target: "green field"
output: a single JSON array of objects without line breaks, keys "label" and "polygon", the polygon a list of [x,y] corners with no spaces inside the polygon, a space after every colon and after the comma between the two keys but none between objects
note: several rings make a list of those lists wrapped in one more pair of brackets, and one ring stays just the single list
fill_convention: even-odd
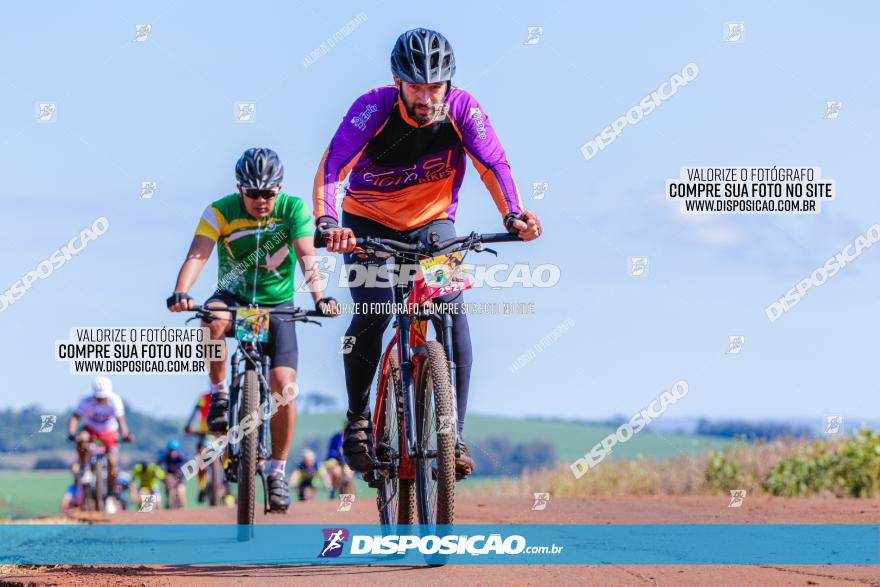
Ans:
[{"label": "green field", "polygon": [[48,515],[60,513],[60,501],[73,475],[67,472],[38,472],[16,471],[0,471],[0,519],[31,517],[35,515]]},{"label": "green field", "polygon": [[[511,419],[478,415],[474,414],[467,417],[464,435],[474,457],[478,459],[478,451],[474,448],[489,437],[508,437],[514,442],[544,441],[552,443],[556,447],[557,458],[561,461],[571,461],[582,456],[605,437],[615,431],[615,427],[556,421],[526,420]],[[627,443],[615,445],[611,458],[630,459],[641,457],[656,458],[668,458],[703,452],[726,445],[727,439],[680,434],[654,433],[647,429],[634,436]]]},{"label": "green field", "polygon": [[[570,462],[588,452],[591,447],[615,429],[611,427],[552,421],[522,420],[484,416],[475,414],[468,417],[465,435],[472,454],[479,468],[481,459],[491,458],[483,448],[490,439],[507,438],[514,444],[541,441],[553,444],[558,462]],[[59,514],[60,500],[71,479],[70,472],[0,471],[0,519]],[[611,459],[628,459],[645,457],[662,459],[703,452],[725,446],[724,439],[686,435],[653,433],[645,430],[631,438],[628,442],[615,447]],[[290,461],[298,460],[303,446],[308,443],[318,448],[318,458],[322,459],[330,436],[341,424],[342,414],[302,414],[298,419],[296,435]],[[186,483],[190,507],[204,507],[194,503],[197,492],[196,480]],[[358,480],[357,487],[358,495],[372,497],[373,492]],[[470,485],[491,483],[494,478],[476,476],[469,481]],[[191,454],[193,449],[192,442],[184,440],[184,451]],[[122,462],[130,462],[126,450],[123,446]],[[510,468],[497,463],[502,471]],[[72,462],[73,451],[69,455]]]},{"label": "green field", "polygon": [[[0,471],[0,520],[57,515],[61,513],[60,505],[61,499],[72,478],[71,473],[59,471],[43,471],[39,472],[23,471]],[[187,482],[187,504],[189,509],[200,509],[208,506],[195,502],[198,491],[197,481],[194,479]],[[358,479],[356,483],[356,495],[373,497],[374,493],[367,485]],[[327,499],[327,493],[318,486],[315,499]],[[257,483],[257,504],[262,504],[262,487]]]},{"label": "green field", "polygon": [[[535,441],[545,441],[555,445],[557,460],[570,461],[582,456],[606,436],[615,431],[614,427],[556,421],[525,420],[473,414],[468,416],[464,434],[475,460],[480,458],[480,443],[491,437],[504,437],[515,443]],[[654,433],[644,429],[626,443],[615,446],[612,458],[629,459],[641,457],[668,458],[703,452],[727,445],[726,439],[679,434]],[[299,417],[292,455],[298,456],[304,441],[320,439],[322,453],[335,427],[341,425],[342,414],[308,414]]]}]

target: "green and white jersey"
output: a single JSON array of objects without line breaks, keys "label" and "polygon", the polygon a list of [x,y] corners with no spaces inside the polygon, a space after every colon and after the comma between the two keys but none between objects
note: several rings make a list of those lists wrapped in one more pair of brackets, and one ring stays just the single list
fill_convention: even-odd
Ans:
[{"label": "green and white jersey", "polygon": [[259,221],[246,211],[240,193],[234,193],[217,200],[207,207],[201,218],[195,233],[209,238],[217,243],[219,266],[217,289],[231,292],[252,303],[263,305],[275,305],[293,300],[296,258],[293,246],[294,239],[312,235],[314,229],[310,213],[301,199],[281,192],[276,199],[272,213]]}]

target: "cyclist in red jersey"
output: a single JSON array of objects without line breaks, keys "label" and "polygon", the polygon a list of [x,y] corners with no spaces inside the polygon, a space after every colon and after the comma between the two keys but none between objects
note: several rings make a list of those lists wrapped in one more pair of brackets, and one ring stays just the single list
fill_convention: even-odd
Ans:
[{"label": "cyclist in red jersey", "polygon": [[[210,389],[200,395],[195,404],[192,412],[184,430],[185,434],[190,435],[195,435],[195,449],[193,454],[198,455],[201,451],[207,435],[208,431],[207,419],[210,406],[211,393]],[[205,495],[207,482],[207,472],[205,468],[200,467],[198,471],[198,482],[199,490],[198,501],[202,503],[205,499]]]}]

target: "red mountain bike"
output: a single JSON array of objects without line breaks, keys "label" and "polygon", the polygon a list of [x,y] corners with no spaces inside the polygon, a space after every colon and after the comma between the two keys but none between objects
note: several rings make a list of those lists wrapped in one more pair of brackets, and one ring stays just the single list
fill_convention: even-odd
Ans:
[{"label": "red mountain bike", "polygon": [[[380,521],[387,533],[394,534],[397,525],[416,524],[416,515],[424,531],[431,532],[435,525],[451,525],[454,521],[455,458],[459,453],[455,383],[456,366],[452,358],[453,323],[451,315],[433,308],[429,298],[437,295],[421,278],[411,283],[397,282],[394,287],[394,334],[381,359],[373,419],[377,468],[363,476],[369,485],[377,489],[377,502]],[[354,255],[394,258],[396,264],[403,265],[430,258],[441,251],[446,255],[461,252],[496,252],[482,246],[487,243],[519,241],[518,236],[507,233],[471,234],[440,242],[435,233],[430,243],[406,243],[388,239],[366,237],[355,239],[359,249]],[[438,340],[427,340],[427,324],[433,322]]]}]

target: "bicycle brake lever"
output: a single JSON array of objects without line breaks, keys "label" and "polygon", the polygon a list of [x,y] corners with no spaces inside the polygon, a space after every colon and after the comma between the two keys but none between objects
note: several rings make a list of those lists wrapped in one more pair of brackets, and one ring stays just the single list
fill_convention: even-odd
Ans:
[{"label": "bicycle brake lever", "polygon": [[303,322],[315,324],[322,327],[324,325],[319,321],[314,320],[306,318],[301,321]]},{"label": "bicycle brake lever", "polygon": [[479,244],[474,249],[474,251],[480,253],[487,252],[492,254],[497,257],[498,255],[497,251],[491,248],[485,247],[483,245]]}]

